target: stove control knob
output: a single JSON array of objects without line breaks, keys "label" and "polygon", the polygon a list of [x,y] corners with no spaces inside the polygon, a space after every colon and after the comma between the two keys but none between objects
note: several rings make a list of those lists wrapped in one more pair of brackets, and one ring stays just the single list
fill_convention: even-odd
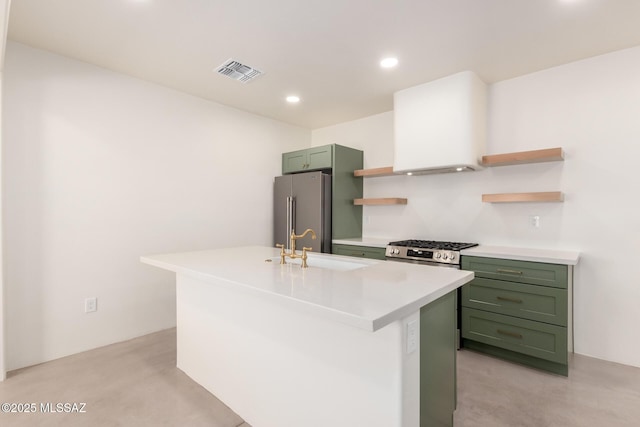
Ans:
[{"label": "stove control knob", "polygon": [[437,252],[435,254],[435,258],[438,259],[442,258],[441,257],[441,253]]},{"label": "stove control knob", "polygon": [[442,259],[446,261],[448,259],[448,255],[449,254],[445,253],[443,254],[442,255]]},{"label": "stove control knob", "polygon": [[456,254],[454,253],[449,253],[449,259],[452,261],[454,261],[456,257]]},{"label": "stove control knob", "polygon": [[393,249],[392,253],[397,255],[398,254],[400,253],[400,250],[396,248],[397,249]]}]

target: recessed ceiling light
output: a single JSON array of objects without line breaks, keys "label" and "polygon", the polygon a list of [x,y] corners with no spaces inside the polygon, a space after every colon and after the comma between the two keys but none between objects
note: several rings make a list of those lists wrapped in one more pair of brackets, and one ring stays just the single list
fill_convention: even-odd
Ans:
[{"label": "recessed ceiling light", "polygon": [[290,103],[297,103],[301,100],[300,99],[298,96],[293,95],[286,97],[286,101]]},{"label": "recessed ceiling light", "polygon": [[395,67],[398,63],[398,59],[394,57],[388,57],[380,61],[380,66],[383,68],[391,68]]}]

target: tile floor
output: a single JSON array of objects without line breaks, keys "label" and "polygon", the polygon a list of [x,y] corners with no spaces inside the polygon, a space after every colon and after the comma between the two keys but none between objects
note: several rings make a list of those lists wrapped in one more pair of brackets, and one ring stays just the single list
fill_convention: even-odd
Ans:
[{"label": "tile floor", "polygon": [[[175,328],[124,342],[11,372],[6,381],[0,383],[0,402],[36,403],[40,410],[40,403],[86,403],[85,413],[0,413],[0,427],[69,426],[167,426],[250,427],[238,415],[176,368]],[[616,427],[640,425],[640,369],[576,355],[571,362],[569,378],[549,374],[462,349],[458,354],[458,408],[454,416],[455,427]]]}]

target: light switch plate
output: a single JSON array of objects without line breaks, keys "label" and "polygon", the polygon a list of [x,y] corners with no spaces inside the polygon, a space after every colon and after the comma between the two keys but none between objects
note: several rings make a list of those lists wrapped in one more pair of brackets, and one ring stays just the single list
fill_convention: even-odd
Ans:
[{"label": "light switch plate", "polygon": [[85,301],[85,313],[88,313],[97,311],[97,300],[96,296],[91,298],[86,298]]}]

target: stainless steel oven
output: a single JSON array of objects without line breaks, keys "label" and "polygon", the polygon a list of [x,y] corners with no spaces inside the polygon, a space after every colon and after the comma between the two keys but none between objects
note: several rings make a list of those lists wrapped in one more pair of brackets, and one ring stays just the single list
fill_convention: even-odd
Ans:
[{"label": "stainless steel oven", "polygon": [[476,246],[479,244],[473,243],[447,242],[423,240],[404,240],[400,241],[391,242],[387,245],[385,255],[387,260],[418,263],[419,264],[429,265],[453,268],[460,268],[460,250]]}]

